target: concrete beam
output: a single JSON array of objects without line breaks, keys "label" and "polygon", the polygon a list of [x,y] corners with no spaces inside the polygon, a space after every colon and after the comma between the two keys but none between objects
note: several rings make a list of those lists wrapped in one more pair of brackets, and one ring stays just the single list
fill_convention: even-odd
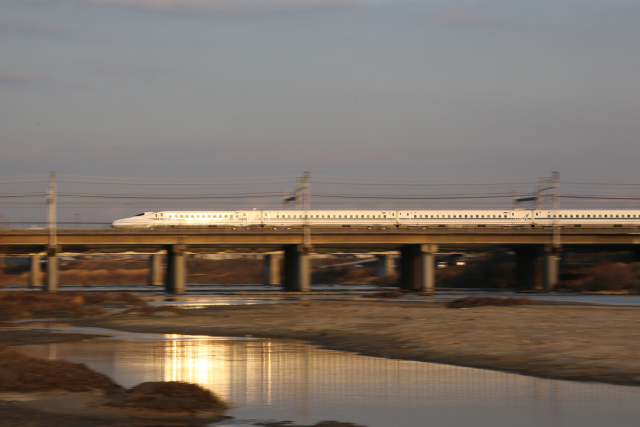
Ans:
[{"label": "concrete beam", "polygon": [[421,244],[419,245],[407,245],[401,248],[400,277],[400,285],[402,289],[426,292],[433,292],[435,289],[435,255],[438,250],[438,245],[427,245]]},{"label": "concrete beam", "polygon": [[173,294],[183,294],[186,290],[186,262],[185,258],[186,246],[178,244],[176,245],[170,245],[167,249],[167,271],[165,287],[165,292]]},{"label": "concrete beam", "polygon": [[47,255],[46,280],[43,290],[47,292],[54,292],[58,291],[59,287],[58,255],[60,248],[56,246],[48,246],[46,251]]},{"label": "concrete beam", "polygon": [[559,264],[561,248],[554,247],[551,245],[546,245],[544,250],[543,267],[543,288],[548,291],[556,289],[559,282]]},{"label": "concrete beam", "polygon": [[390,254],[383,254],[381,255],[376,255],[377,260],[375,275],[378,277],[383,277],[391,275],[395,272],[395,263],[394,256]]},{"label": "concrete beam", "polygon": [[284,248],[284,291],[308,292],[311,288],[311,275],[310,248],[302,245],[286,245]]},{"label": "concrete beam", "polygon": [[162,269],[162,253],[155,253],[150,256],[149,267],[148,284],[152,286],[160,286],[163,284]]},{"label": "concrete beam", "polygon": [[42,272],[40,254],[32,254],[31,257],[30,271],[29,282],[29,286],[32,288],[37,288],[42,286]]},{"label": "concrete beam", "polygon": [[282,285],[280,265],[282,257],[280,254],[264,254],[264,284],[269,285]]}]

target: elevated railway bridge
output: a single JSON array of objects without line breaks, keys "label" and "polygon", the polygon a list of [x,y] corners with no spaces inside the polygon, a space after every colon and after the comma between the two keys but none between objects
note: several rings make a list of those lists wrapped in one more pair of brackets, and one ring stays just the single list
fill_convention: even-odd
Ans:
[{"label": "elevated railway bridge", "polygon": [[[495,247],[509,248],[517,254],[517,278],[521,289],[541,288],[551,290],[558,284],[558,259],[562,249],[608,247],[640,253],[640,229],[636,227],[595,228],[581,227],[568,228],[520,227],[494,228],[463,227],[455,228],[305,228],[277,229],[256,227],[243,229],[221,228],[201,230],[179,229],[160,230],[60,229],[54,233],[46,229],[0,229],[0,254],[11,255],[32,255],[32,271],[39,267],[39,257],[46,256],[47,272],[43,290],[58,291],[58,257],[67,253],[81,254],[110,253],[151,253],[152,276],[160,277],[160,254],[167,254],[167,272],[164,285],[167,292],[180,294],[186,291],[186,253],[214,253],[240,251],[266,254],[265,268],[271,281],[281,284],[286,291],[311,291],[311,254],[350,252],[400,253],[400,285],[403,289],[430,292],[435,289],[435,257],[437,253]],[[282,254],[284,261],[281,282],[278,257],[273,254]]]}]

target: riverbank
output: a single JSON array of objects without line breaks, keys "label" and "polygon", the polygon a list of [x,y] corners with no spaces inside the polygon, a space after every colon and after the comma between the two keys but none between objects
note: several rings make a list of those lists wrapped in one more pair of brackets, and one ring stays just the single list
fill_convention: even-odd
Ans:
[{"label": "riverbank", "polygon": [[145,332],[219,336],[247,336],[304,340],[331,349],[351,351],[374,356],[442,363],[513,372],[549,378],[640,385],[640,307],[580,305],[576,304],[540,304],[500,307],[492,306],[452,309],[427,297],[409,296],[391,299],[345,298],[308,299],[301,297],[283,303],[234,306],[222,306],[185,310],[185,314],[172,313],[122,314],[99,318],[77,320],[75,324],[137,332]]}]

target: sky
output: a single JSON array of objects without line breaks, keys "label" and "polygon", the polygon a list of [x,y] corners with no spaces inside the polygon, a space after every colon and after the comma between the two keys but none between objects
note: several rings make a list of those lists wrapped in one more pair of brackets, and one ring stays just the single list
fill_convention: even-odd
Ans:
[{"label": "sky", "polygon": [[495,0],[0,0],[0,176],[56,173],[92,176],[179,179],[207,179],[294,175],[361,177],[380,179],[456,179],[471,182],[489,177],[547,176],[558,170],[563,178],[599,182],[638,183],[640,119],[640,3],[636,0],[538,0],[534,2]]}]

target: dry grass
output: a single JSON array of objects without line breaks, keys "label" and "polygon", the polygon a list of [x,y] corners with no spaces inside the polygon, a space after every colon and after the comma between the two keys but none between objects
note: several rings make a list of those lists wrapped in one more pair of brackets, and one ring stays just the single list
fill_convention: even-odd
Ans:
[{"label": "dry grass", "polygon": [[59,272],[59,281],[63,284],[88,286],[98,284],[142,284],[147,283],[148,279],[149,270],[144,268],[138,269],[131,269],[117,268],[115,269],[81,270],[72,269],[70,270],[63,270]]},{"label": "dry grass", "polygon": [[84,392],[98,390],[111,394],[124,392],[123,388],[105,375],[91,370],[83,364],[74,363],[62,360],[43,360],[26,356],[1,344],[0,347],[0,391],[7,392],[33,392],[59,390],[75,392]]},{"label": "dry grass", "polygon": [[464,308],[486,306],[504,306],[525,305],[529,305],[534,303],[530,298],[523,298],[511,297],[507,298],[493,297],[467,297],[454,300],[445,305],[449,308]]},{"label": "dry grass", "polygon": [[396,298],[400,297],[404,295],[403,291],[399,289],[393,289],[391,290],[384,291],[373,293],[374,294],[363,295],[363,298]]},{"label": "dry grass", "polygon": [[79,292],[48,293],[40,292],[22,292],[0,292],[0,320],[14,320],[43,317],[85,317],[103,315],[107,313],[104,307],[114,305],[123,307],[132,306],[142,307],[147,306],[146,302],[132,294],[120,293],[91,294]]},{"label": "dry grass", "polygon": [[564,272],[561,276],[561,288],[579,291],[617,291],[633,293],[640,293],[640,263],[636,262],[630,263],[614,262],[589,267],[579,268]]}]

